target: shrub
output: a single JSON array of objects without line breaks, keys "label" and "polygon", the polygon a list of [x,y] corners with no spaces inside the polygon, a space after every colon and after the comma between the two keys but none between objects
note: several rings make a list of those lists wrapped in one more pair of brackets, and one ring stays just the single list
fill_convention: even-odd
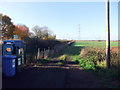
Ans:
[{"label": "shrub", "polygon": [[120,51],[119,53],[120,47],[112,47],[111,50],[111,66],[116,67],[119,69],[120,65],[120,60],[119,62],[120,59],[119,54],[120,56]]},{"label": "shrub", "polygon": [[60,55],[59,60],[66,61],[68,59],[69,55],[65,54],[61,56]]},{"label": "shrub", "polygon": [[72,56],[72,60],[75,61],[76,64],[79,64],[79,58],[77,54],[76,56]]},{"label": "shrub", "polygon": [[118,52],[118,49],[112,48],[111,51],[110,55],[111,57],[111,64],[110,62],[111,66],[110,69],[106,69],[106,56],[105,49],[97,48],[91,48],[87,47],[81,50],[79,59],[76,58],[76,62],[78,61],[80,66],[84,68],[85,69],[89,69],[91,71],[90,69],[92,69],[92,72],[97,75],[104,78],[106,80],[111,81],[116,80],[120,80],[119,76],[120,74],[120,67],[119,69],[120,65],[120,57],[119,59],[120,52]]},{"label": "shrub", "polygon": [[[95,70],[95,65],[92,60],[88,59],[84,59],[80,58],[77,60],[75,61],[80,63],[78,64],[85,69],[88,69]],[[92,58],[91,57],[91,59],[92,59]]]},{"label": "shrub", "polygon": [[[80,58],[82,58],[86,60],[87,58],[90,62],[91,60],[95,65],[95,66],[104,68],[106,65],[106,60],[105,62],[106,58],[106,54],[105,49],[99,48],[97,48],[93,47],[95,48],[87,47],[85,48],[83,48],[80,53]],[[117,67],[117,69],[120,65],[119,63],[120,57],[119,59],[120,52],[118,52],[118,49],[114,47],[112,48],[111,49],[111,54],[110,52],[111,62],[111,67]]]},{"label": "shrub", "polygon": [[83,49],[82,49],[80,53],[80,57],[85,59],[89,59],[90,60],[96,65],[101,62],[105,60],[106,56],[105,54],[105,50],[100,48],[94,48],[96,47],[93,48],[87,47]]}]

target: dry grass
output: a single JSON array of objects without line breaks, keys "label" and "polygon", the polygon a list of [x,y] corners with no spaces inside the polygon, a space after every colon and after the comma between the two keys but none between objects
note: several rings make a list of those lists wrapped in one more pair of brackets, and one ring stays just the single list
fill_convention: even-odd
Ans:
[{"label": "dry grass", "polygon": [[[105,64],[106,56],[105,49],[99,48],[95,48],[85,47],[87,48],[83,48],[80,53],[80,57],[85,59],[91,57],[95,58],[94,59],[94,61],[95,63],[100,65],[101,67],[104,62]],[[111,50],[111,66],[116,67],[120,67],[120,62],[119,64],[120,58],[119,59],[120,52],[119,51],[120,47],[112,47]]]}]

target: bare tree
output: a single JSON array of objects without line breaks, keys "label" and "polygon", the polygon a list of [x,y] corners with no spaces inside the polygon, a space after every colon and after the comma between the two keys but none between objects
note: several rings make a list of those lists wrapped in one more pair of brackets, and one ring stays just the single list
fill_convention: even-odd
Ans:
[{"label": "bare tree", "polygon": [[41,38],[42,36],[42,28],[37,25],[33,27],[32,30],[37,38]]}]

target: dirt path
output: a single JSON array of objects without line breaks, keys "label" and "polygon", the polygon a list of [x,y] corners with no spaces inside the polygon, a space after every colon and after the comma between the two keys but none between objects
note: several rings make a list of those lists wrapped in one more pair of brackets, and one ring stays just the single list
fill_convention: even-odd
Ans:
[{"label": "dirt path", "polygon": [[[104,85],[101,84],[101,78],[99,78],[96,76],[88,72],[87,72],[78,66],[78,65],[71,61],[67,61],[66,65],[64,66],[58,64],[59,60],[57,60],[57,58],[52,59],[54,60],[48,61],[43,65],[33,65],[25,66],[21,72],[17,73],[17,75],[13,77],[5,78],[7,77],[2,77],[2,83],[3,89],[6,88],[104,88]],[[82,47],[72,47],[73,49],[68,49],[72,51],[69,51],[68,53],[67,48],[64,54],[76,55],[79,54],[80,51]],[[74,48],[75,51],[73,51]]]},{"label": "dirt path", "polygon": [[3,87],[1,88],[102,88],[102,86],[99,81],[101,80],[97,77],[87,72],[82,69],[81,69],[73,62],[69,62],[64,66],[59,65],[54,62],[55,61],[51,61],[47,64],[42,66],[35,66],[37,65],[31,66],[27,66],[20,72],[19,72],[16,76],[8,78],[3,77]]}]

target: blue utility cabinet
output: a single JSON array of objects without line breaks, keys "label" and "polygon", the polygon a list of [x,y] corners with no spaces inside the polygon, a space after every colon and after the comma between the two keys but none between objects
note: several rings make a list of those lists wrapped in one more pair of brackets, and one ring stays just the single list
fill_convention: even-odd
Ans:
[{"label": "blue utility cabinet", "polygon": [[[13,68],[8,71],[12,70],[13,70],[13,72],[15,70],[17,70],[13,73],[15,74],[15,73],[20,71],[21,70],[21,66],[26,63],[23,62],[26,62],[21,60],[25,60],[24,57],[24,50],[22,49],[24,49],[23,45],[23,41],[21,40],[4,40],[2,46],[2,59],[3,65],[4,69],[3,67],[3,72],[7,72],[5,70],[7,69],[5,69],[8,63],[10,68],[11,67],[13,63],[11,63],[15,61],[15,69],[14,70],[13,69]],[[15,58],[16,56],[16,60]]]}]

